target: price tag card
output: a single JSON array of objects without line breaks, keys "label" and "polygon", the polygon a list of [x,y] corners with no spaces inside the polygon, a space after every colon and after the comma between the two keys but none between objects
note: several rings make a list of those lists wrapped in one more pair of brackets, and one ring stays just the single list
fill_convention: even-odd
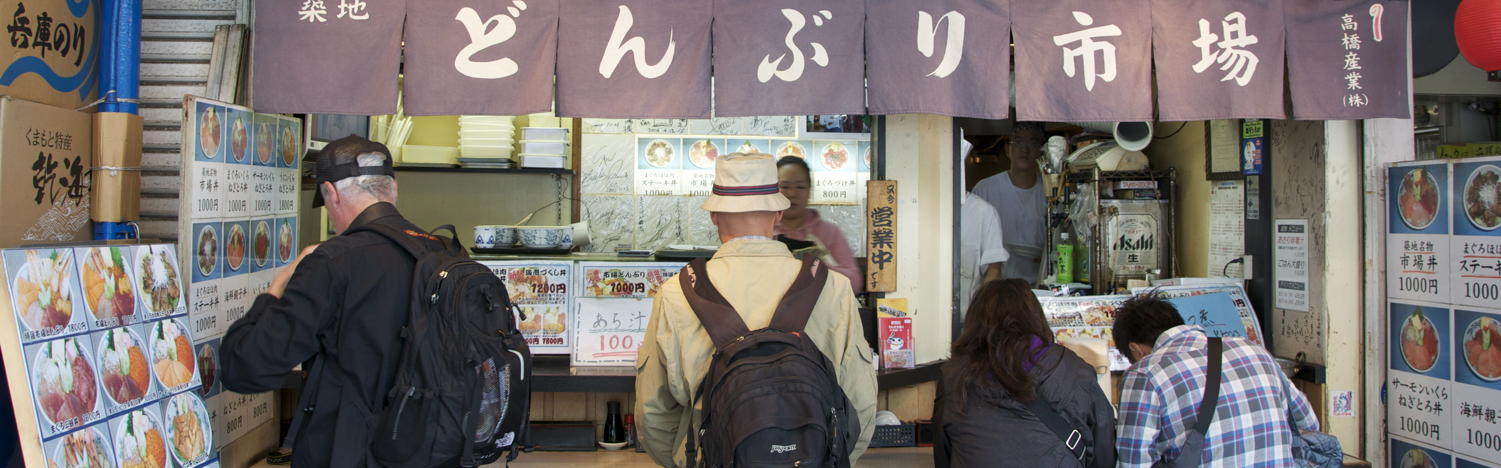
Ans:
[{"label": "price tag card", "polygon": [[1445,303],[1450,301],[1451,253],[1448,217],[1450,206],[1444,199],[1451,179],[1447,164],[1419,164],[1399,165],[1388,169],[1388,193],[1389,203],[1386,265],[1388,298]]},{"label": "price tag card", "polygon": [[1453,284],[1451,294],[1453,304],[1478,307],[1501,308],[1501,158],[1489,158],[1477,161],[1453,164],[1453,190],[1451,200],[1454,235],[1450,243],[1450,268]]},{"label": "price tag card", "polygon": [[278,189],[280,183],[279,174],[286,171],[271,167],[253,166],[251,170],[251,193],[250,197],[251,215],[258,217],[270,215],[276,212],[279,193]]},{"label": "price tag card", "polygon": [[223,178],[222,216],[226,218],[248,218],[252,213],[250,202],[253,197],[252,190],[252,183],[254,168],[248,165],[233,164],[221,165]]},{"label": "price tag card", "polygon": [[203,220],[221,218],[224,213],[224,201],[227,197],[227,171],[228,165],[204,162],[195,162],[190,169],[189,190],[184,191],[192,194],[189,204],[190,219]]},{"label": "price tag card", "polygon": [[1388,395],[1388,428],[1389,432],[1447,450],[1454,446],[1452,418],[1457,400],[1452,398],[1451,363],[1453,342],[1449,339],[1453,314],[1446,307],[1391,302],[1389,314],[1389,371],[1387,375]]},{"label": "price tag card", "polygon": [[1487,313],[1456,309],[1452,350],[1456,350],[1454,396],[1456,411],[1454,418],[1454,450],[1459,453],[1476,457],[1494,464],[1501,464],[1501,417],[1496,413],[1501,412],[1501,313]]}]

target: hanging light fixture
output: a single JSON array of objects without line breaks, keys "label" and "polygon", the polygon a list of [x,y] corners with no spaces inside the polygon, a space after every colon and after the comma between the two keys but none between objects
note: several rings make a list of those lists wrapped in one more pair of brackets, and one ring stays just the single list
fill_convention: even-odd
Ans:
[{"label": "hanging light fixture", "polygon": [[1464,0],[1458,7],[1454,21],[1454,31],[1457,44],[1462,56],[1469,62],[1479,68],[1489,71],[1501,71],[1501,0]]}]

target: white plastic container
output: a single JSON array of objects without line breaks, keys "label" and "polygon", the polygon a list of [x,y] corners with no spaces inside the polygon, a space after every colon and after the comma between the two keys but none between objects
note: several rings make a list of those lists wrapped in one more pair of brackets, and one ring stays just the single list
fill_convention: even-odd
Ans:
[{"label": "white plastic container", "polygon": [[562,156],[568,154],[568,144],[560,141],[538,141],[522,140],[520,145],[520,149],[523,154],[538,155],[551,155]]},{"label": "white plastic container", "polygon": [[522,130],[522,136],[523,140],[534,141],[567,141],[568,137],[568,129],[553,127],[524,127]]},{"label": "white plastic container", "polygon": [[528,168],[539,168],[562,169],[567,167],[567,158],[562,156],[547,155],[521,154],[521,166]]},{"label": "white plastic container", "polygon": [[458,164],[459,149],[454,147],[431,146],[421,145],[402,145],[402,162],[409,164]]}]

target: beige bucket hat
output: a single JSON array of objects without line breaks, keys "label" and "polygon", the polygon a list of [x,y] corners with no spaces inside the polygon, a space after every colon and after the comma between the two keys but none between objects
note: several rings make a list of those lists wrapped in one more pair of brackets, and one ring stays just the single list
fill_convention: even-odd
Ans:
[{"label": "beige bucket hat", "polygon": [[711,212],[729,212],[784,211],[790,207],[790,201],[780,193],[778,185],[778,173],[774,157],[764,153],[737,153],[717,157],[715,165],[715,177],[711,195],[700,207]]}]

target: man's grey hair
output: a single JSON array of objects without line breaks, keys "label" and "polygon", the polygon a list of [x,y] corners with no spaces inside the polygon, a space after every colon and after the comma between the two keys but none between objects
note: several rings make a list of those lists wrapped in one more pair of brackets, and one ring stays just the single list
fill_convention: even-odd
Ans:
[{"label": "man's grey hair", "polygon": [[[363,175],[343,179],[334,183],[336,189],[341,197],[346,197],[361,200],[367,198],[382,202],[395,203],[397,198],[397,191],[394,178],[384,175]],[[378,153],[364,153],[357,156],[357,164],[362,167],[379,166],[383,164],[386,156]]]}]

